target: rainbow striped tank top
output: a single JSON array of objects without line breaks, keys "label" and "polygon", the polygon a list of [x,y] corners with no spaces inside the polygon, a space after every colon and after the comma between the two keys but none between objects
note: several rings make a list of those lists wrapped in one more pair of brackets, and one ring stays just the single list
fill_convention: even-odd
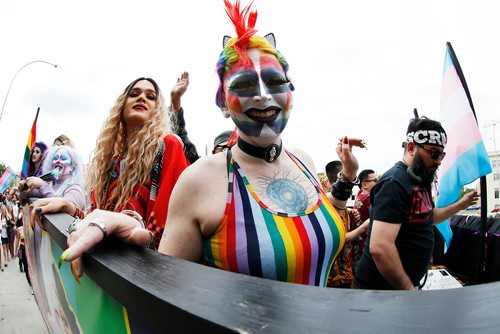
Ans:
[{"label": "rainbow striped tank top", "polygon": [[203,240],[203,257],[207,265],[226,270],[274,280],[319,286],[326,286],[329,272],[333,262],[343,247],[345,234],[341,218],[331,204],[318,183],[305,166],[292,153],[285,151],[292,160],[314,185],[318,196],[318,201],[311,209],[296,213],[287,213],[277,212],[267,207],[257,196],[244,173],[232,156],[230,149],[227,154],[229,179],[227,203],[224,215],[214,233]]}]

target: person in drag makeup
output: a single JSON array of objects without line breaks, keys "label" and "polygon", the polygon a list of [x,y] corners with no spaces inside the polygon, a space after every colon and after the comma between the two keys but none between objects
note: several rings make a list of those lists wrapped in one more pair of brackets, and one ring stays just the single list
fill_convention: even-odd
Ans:
[{"label": "person in drag makeup", "polygon": [[32,176],[23,181],[21,181],[18,188],[23,198],[32,197],[47,198],[56,197],[60,197],[64,198],[81,210],[85,210],[84,179],[83,164],[75,149],[68,146],[53,146],[47,150],[43,165],[41,169],[42,173],[44,179]]},{"label": "person in drag makeup", "polygon": [[[315,176],[316,172],[311,158],[305,152],[285,150],[282,140],[282,134],[291,115],[293,86],[287,74],[288,64],[282,54],[276,50],[274,35],[258,36],[255,27],[257,13],[248,6],[241,7],[239,0],[233,4],[225,0],[226,11],[236,30],[236,37],[226,38],[216,67],[220,83],[215,100],[224,117],[231,118],[236,126],[238,134],[237,143],[224,153],[203,157],[186,169],[180,177],[171,196],[165,231],[159,247],[160,252],[225,270],[281,281],[320,286],[325,286],[330,268],[343,245],[345,232],[339,215],[345,208],[345,204],[357,179],[358,162],[352,153],[352,146],[364,147],[361,140],[344,137],[341,142],[332,146],[332,154],[335,149],[344,166],[338,181],[333,187],[333,205],[327,198]],[[144,244],[145,232],[137,222],[103,219],[108,234],[117,234],[130,243]],[[73,239],[62,256],[62,260],[71,261],[77,258],[88,248],[83,241]],[[94,243],[103,239],[103,233],[93,226],[86,226],[85,239],[93,237]]]}]

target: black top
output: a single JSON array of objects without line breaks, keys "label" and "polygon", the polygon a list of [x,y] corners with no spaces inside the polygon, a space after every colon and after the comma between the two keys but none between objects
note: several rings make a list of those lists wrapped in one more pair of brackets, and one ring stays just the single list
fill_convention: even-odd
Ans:
[{"label": "black top", "polygon": [[429,188],[414,184],[406,171],[408,167],[402,162],[398,162],[391,169],[387,171],[372,189],[370,194],[371,206],[370,219],[364,251],[357,270],[356,279],[363,286],[375,289],[392,289],[391,285],[380,274],[369,251],[373,220],[381,221],[394,224],[401,224],[401,228],[395,241],[396,247],[404,269],[414,286],[418,286],[421,279],[426,273],[432,254],[434,240],[432,215],[434,206]]},{"label": "black top", "polygon": [[187,133],[185,120],[183,115],[184,111],[182,107],[178,112],[172,112],[172,117],[175,128],[175,134],[180,137],[184,145],[184,152],[186,157],[191,164],[195,162],[199,157],[196,147],[190,140]]}]

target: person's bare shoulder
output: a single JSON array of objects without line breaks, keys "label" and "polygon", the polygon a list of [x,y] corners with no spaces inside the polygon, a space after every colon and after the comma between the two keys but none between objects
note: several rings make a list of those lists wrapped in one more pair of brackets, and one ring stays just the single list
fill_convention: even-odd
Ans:
[{"label": "person's bare shoulder", "polygon": [[298,158],[309,170],[314,175],[316,175],[316,170],[314,162],[311,157],[308,153],[302,150],[295,148],[291,148],[293,149],[286,149]]},{"label": "person's bare shoulder", "polygon": [[226,165],[226,155],[222,153],[217,154],[201,158],[184,170],[176,184],[171,199],[172,204],[178,209],[188,210],[191,218],[197,220],[202,225],[208,221],[213,221],[221,218],[224,211],[227,193],[227,189],[228,177]]},{"label": "person's bare shoulder", "polygon": [[183,178],[188,178],[191,182],[195,182],[201,185],[206,183],[210,184],[214,178],[219,178],[227,174],[226,163],[226,155],[222,153],[218,154],[202,157],[194,163],[186,168],[186,169],[183,173]]}]

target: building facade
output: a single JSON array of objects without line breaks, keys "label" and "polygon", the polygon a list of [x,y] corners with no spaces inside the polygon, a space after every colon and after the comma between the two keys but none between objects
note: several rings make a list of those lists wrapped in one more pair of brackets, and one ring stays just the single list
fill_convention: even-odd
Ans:
[{"label": "building facade", "polygon": [[494,209],[500,210],[500,151],[495,151],[493,152],[489,152],[488,154],[492,168],[492,172],[486,176],[487,184],[487,199],[488,213],[492,213]]}]

